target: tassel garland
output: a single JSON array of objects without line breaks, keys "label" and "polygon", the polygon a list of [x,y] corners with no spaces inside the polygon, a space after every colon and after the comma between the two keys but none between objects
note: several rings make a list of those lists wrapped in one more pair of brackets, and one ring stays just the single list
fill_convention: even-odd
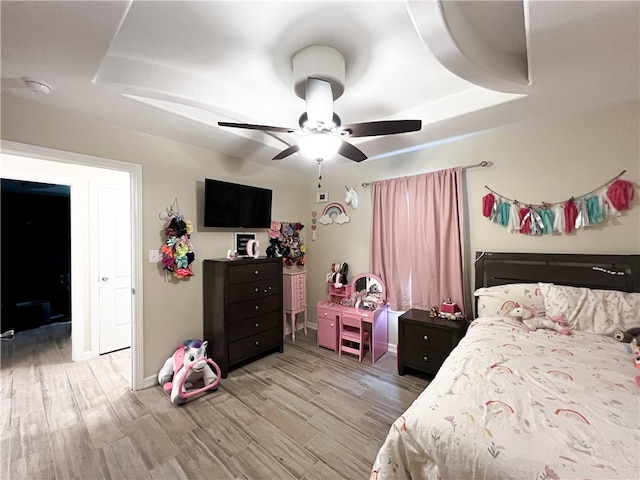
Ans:
[{"label": "tassel garland", "polygon": [[526,235],[538,235],[556,233],[569,234],[578,229],[600,224],[609,218],[620,216],[621,212],[630,208],[635,192],[635,184],[618,178],[626,172],[622,171],[619,175],[599,188],[579,197],[572,197],[568,200],[552,204],[544,202],[540,204],[523,204],[515,200],[509,199],[486,187],[491,192],[482,197],[482,215],[492,222],[507,228],[510,233],[520,233]]}]

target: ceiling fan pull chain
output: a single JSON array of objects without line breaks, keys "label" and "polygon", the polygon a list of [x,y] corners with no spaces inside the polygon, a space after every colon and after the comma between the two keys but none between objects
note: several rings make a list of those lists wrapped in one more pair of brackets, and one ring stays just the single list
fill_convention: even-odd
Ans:
[{"label": "ceiling fan pull chain", "polygon": [[322,188],[321,187],[321,182],[320,182],[322,179],[321,170],[321,166],[322,158],[321,158],[316,159],[316,160],[318,164],[318,189]]}]

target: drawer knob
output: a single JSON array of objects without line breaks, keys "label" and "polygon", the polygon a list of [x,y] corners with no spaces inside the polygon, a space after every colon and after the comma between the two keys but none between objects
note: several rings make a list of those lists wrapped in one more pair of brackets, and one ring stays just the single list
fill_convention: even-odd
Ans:
[{"label": "drawer knob", "polygon": [[257,346],[259,346],[259,341],[256,341],[255,344]]},{"label": "drawer knob", "polygon": [[332,329],[335,325],[333,322],[331,325]]},{"label": "drawer knob", "polygon": [[426,335],[424,335],[423,338],[426,342],[427,341],[429,340],[429,337]]},{"label": "drawer knob", "polygon": [[325,316],[323,317],[327,317],[328,314],[326,312],[323,314]]},{"label": "drawer knob", "polygon": [[258,270],[254,270],[254,274],[256,275],[260,272]]},{"label": "drawer knob", "polygon": [[272,286],[268,286],[268,290],[271,290],[272,288]]},{"label": "drawer knob", "polygon": [[265,288],[264,293],[267,293],[268,291],[268,289],[266,289]]},{"label": "drawer knob", "polygon": [[257,293],[259,290],[259,288],[257,287],[253,290]]},{"label": "drawer knob", "polygon": [[259,328],[259,323],[256,323],[255,326],[257,328]]},{"label": "drawer knob", "polygon": [[423,359],[425,362],[428,362],[428,357],[426,356],[424,356]]},{"label": "drawer knob", "polygon": [[256,309],[254,310],[256,310],[260,309],[259,308],[258,304],[257,306],[256,304],[254,308]]}]

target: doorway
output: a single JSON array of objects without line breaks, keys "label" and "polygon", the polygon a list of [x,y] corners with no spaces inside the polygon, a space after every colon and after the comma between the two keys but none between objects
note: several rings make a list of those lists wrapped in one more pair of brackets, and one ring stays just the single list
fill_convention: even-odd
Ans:
[{"label": "doorway", "polygon": [[70,186],[3,178],[1,182],[0,217],[0,231],[4,232],[1,247],[1,304],[0,331],[4,333],[10,330],[17,332],[27,330],[54,323],[69,322],[71,313],[70,294]]},{"label": "doorway", "polygon": [[[131,294],[131,385],[134,391],[143,387],[142,342],[142,297],[135,292],[142,292],[142,258],[137,252],[141,252],[141,166],[128,163],[2,141],[2,177],[21,180],[69,185],[71,192],[71,282],[72,360],[79,361],[99,355],[99,340],[95,330],[95,321],[99,304],[97,291],[98,279],[98,270],[91,252],[95,250],[90,227],[91,214],[89,202],[90,193],[96,184],[108,184],[125,174],[128,183],[130,203],[130,235],[121,240],[129,243],[131,254],[130,268],[131,274],[130,290]],[[43,239],[43,248],[46,248],[46,239]]]}]

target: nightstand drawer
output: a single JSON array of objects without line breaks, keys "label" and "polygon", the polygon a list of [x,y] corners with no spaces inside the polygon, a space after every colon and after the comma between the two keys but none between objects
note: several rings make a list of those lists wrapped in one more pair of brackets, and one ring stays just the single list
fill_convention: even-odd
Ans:
[{"label": "nightstand drawer", "polygon": [[450,351],[442,351],[434,350],[405,343],[402,353],[403,360],[405,365],[413,368],[433,374],[437,373],[438,370],[444,361],[449,355]]},{"label": "nightstand drawer", "polygon": [[432,350],[450,351],[452,347],[452,331],[439,329],[423,324],[414,324],[408,323],[403,325],[405,343],[413,345],[422,348],[428,348]]},{"label": "nightstand drawer", "polygon": [[397,349],[398,373],[404,376],[405,368],[409,368],[435,375],[440,367],[451,351],[456,347],[466,331],[466,326],[465,322],[430,317],[428,311],[416,309],[411,309],[398,317],[398,342]]}]

